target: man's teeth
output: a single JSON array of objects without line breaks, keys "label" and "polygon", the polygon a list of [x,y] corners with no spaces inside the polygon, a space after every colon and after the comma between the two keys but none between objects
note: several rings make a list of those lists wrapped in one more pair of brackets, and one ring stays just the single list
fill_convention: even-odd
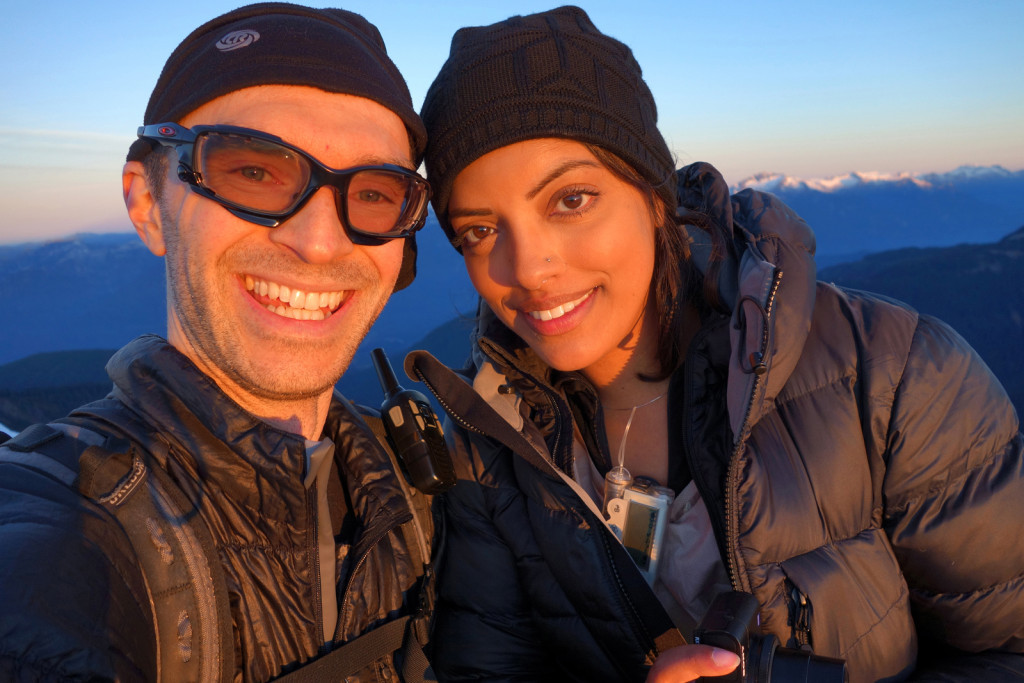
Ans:
[{"label": "man's teeth", "polygon": [[578,299],[555,307],[551,309],[540,311],[530,311],[529,315],[536,319],[543,321],[549,321],[560,317],[573,310],[590,296],[590,292],[587,293]]},{"label": "man's teeth", "polygon": [[345,292],[306,292],[273,282],[260,280],[247,275],[245,279],[246,289],[256,295],[277,301],[265,305],[268,310],[282,316],[299,320],[323,320],[331,315],[340,305],[345,296]]}]

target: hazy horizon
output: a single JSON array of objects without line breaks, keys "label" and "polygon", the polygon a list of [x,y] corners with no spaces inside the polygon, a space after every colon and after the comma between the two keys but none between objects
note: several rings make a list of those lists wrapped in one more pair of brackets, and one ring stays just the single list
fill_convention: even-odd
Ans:
[{"label": "hazy horizon", "polygon": [[[807,179],[826,179],[850,173],[947,173],[963,165],[1000,166],[1012,171],[1024,169],[1024,88],[1014,87],[1024,52],[1018,33],[1024,25],[1024,2],[992,1],[969,5],[945,1],[865,2],[847,6],[809,2],[666,3],[640,0],[625,8],[616,0],[578,1],[600,29],[631,46],[660,107],[659,126],[680,165],[705,160],[718,167],[732,186],[759,173],[780,173]],[[42,0],[8,7],[0,31],[0,59],[10,66],[0,76],[0,243],[46,239],[82,232],[130,232],[121,199],[120,169],[163,61],[192,28],[242,2],[182,0],[165,13],[160,5]],[[530,0],[499,4],[442,0],[428,6],[408,0],[394,0],[386,6],[366,0],[315,5],[339,5],[359,13],[378,26],[418,108],[433,76],[446,58],[452,33],[461,26],[491,23],[513,14],[547,9],[561,3]]]}]

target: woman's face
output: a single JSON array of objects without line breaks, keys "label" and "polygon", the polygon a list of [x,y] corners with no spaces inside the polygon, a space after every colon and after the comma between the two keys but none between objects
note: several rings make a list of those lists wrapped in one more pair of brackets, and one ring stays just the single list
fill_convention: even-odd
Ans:
[{"label": "woman's face", "polygon": [[[539,139],[516,143],[491,152],[474,161],[455,177],[449,207],[449,218],[462,247],[467,270],[476,289],[502,321],[524,339],[546,363],[558,370],[582,370],[594,381],[614,378],[625,366],[639,345],[644,354],[654,354],[655,325],[642,326],[644,317],[654,318],[653,303],[647,301],[654,265],[656,223],[643,193],[604,167],[582,143],[563,139]],[[649,371],[653,357],[632,359]]]}]

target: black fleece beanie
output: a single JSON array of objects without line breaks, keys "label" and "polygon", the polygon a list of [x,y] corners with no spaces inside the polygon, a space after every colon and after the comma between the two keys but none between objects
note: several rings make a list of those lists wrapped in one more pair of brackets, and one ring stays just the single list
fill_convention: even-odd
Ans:
[{"label": "black fleece beanie", "polygon": [[600,32],[581,8],[568,6],[527,16],[516,16],[489,26],[461,28],[453,37],[449,56],[426,95],[421,114],[429,135],[425,161],[435,211],[450,240],[454,237],[446,214],[454,177],[474,160],[495,149],[524,140],[547,137],[567,138],[601,147],[619,156],[653,186],[671,210],[676,206],[674,164],[672,156],[657,127],[657,112],[653,97],[628,46]]}]

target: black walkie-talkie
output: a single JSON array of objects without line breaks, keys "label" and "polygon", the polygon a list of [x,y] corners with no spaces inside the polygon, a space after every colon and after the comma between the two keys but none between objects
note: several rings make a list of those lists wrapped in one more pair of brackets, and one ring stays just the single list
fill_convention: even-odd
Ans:
[{"label": "black walkie-talkie", "polygon": [[380,410],[388,440],[403,467],[407,480],[416,488],[428,494],[441,493],[454,485],[456,480],[451,459],[439,421],[425,396],[420,392],[404,389],[399,384],[389,361],[381,348],[372,349],[371,357],[386,396]]}]

